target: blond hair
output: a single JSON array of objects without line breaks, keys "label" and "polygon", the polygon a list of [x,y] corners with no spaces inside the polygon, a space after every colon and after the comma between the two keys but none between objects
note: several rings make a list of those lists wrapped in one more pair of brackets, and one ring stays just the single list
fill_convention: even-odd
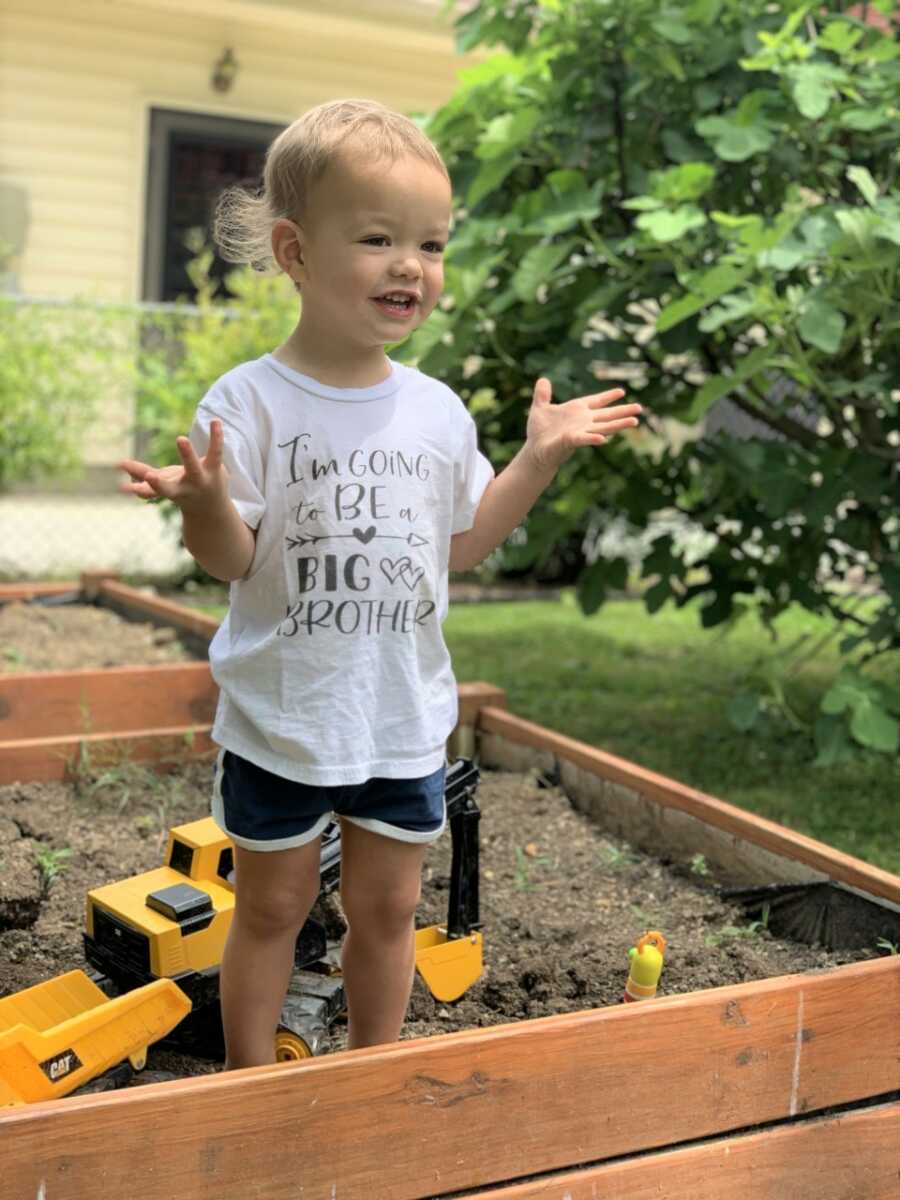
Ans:
[{"label": "blond hair", "polygon": [[448,171],[439,151],[414,121],[374,101],[349,99],[328,102],[314,107],[280,133],[269,146],[265,161],[262,187],[257,195],[238,185],[224,190],[216,206],[213,234],[224,260],[251,265],[256,271],[267,272],[275,266],[271,249],[271,234],[274,222],[284,217],[302,222],[312,187],[338,155],[340,148],[350,139],[375,161],[395,159],[409,152],[441,171],[449,179]]}]

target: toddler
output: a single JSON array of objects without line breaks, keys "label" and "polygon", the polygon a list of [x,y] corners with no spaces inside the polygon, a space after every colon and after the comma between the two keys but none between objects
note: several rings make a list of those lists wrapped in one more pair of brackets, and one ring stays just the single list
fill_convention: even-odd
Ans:
[{"label": "toddler", "polygon": [[274,260],[302,296],[299,323],[283,345],[224,374],[201,400],[190,434],[176,439],[181,465],[158,468],[131,459],[120,464],[132,478],[122,489],[144,499],[167,498],[182,511],[184,544],[207,573],[231,584],[229,611],[210,646],[211,671],[221,691],[212,736],[220,748],[212,800],[213,817],[235,844],[235,912],[220,972],[227,1069],[273,1062],[276,1027],[292,968],[295,939],[319,891],[319,836],[334,813],[342,823],[342,906],[349,926],[342,952],[351,1048],[397,1040],[408,1004],[414,969],[414,925],[424,849],[443,832],[445,743],[457,720],[457,691],[441,628],[448,604],[448,570],[472,569],[511,533],[577,446],[601,446],[611,434],[636,425],[640,404],[610,405],[625,394],[617,389],[552,405],[549,380],[536,381],[523,448],[497,478],[478,448],[475,426],[462,401],[447,385],[386,357],[384,345],[399,342],[425,321],[441,296],[452,201],[449,174],[436,148],[412,121],[372,101],[343,100],[317,106],[281,133],[268,150],[261,194],[232,189],[219,204],[215,236],[226,258],[260,267]]}]

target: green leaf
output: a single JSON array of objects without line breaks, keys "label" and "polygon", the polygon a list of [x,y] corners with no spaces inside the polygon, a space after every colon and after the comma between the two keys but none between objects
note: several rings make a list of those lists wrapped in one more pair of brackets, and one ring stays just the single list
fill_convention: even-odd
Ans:
[{"label": "green leaf", "polygon": [[644,592],[643,598],[646,610],[649,614],[653,614],[662,608],[671,595],[671,588],[667,577],[663,577],[659,581]]},{"label": "green leaf", "polygon": [[599,558],[579,576],[576,590],[579,604],[586,615],[596,612],[605,601],[608,589],[623,589],[627,584],[628,564],[624,558],[607,559]]},{"label": "green leaf", "polygon": [[721,11],[724,0],[693,0],[686,12],[687,19],[693,22],[704,26],[712,25],[717,19]]},{"label": "green leaf", "polygon": [[819,752],[812,766],[825,768],[839,765],[852,761],[854,755],[853,746],[848,734],[846,723],[838,717],[823,715],[818,718],[815,725],[815,740]]},{"label": "green leaf", "polygon": [[868,132],[892,123],[892,119],[886,107],[878,107],[871,109],[847,109],[841,113],[838,121],[839,125],[845,128],[862,132]]},{"label": "green leaf", "polygon": [[637,219],[636,225],[647,232],[656,241],[666,243],[676,240],[692,229],[706,225],[706,216],[697,206],[688,204],[673,210],[659,211],[644,214]]},{"label": "green leaf", "polygon": [[541,120],[541,111],[533,107],[525,107],[514,113],[507,113],[492,119],[488,124],[475,150],[476,157],[483,160],[490,160],[505,156],[513,149],[525,144]]},{"label": "green leaf", "polygon": [[727,395],[744,382],[763,369],[777,350],[776,343],[769,343],[757,348],[736,362],[733,374],[716,376],[710,379],[700,388],[691,404],[685,420],[691,423],[699,421],[717,400]]},{"label": "green leaf", "polygon": [[792,67],[789,72],[792,83],[791,91],[795,102],[802,115],[810,120],[816,120],[825,115],[835,94],[834,86],[835,70],[827,64],[813,62]]},{"label": "green leaf", "polygon": [[600,214],[600,200],[603,188],[603,181],[598,179],[589,188],[582,172],[571,170],[557,170],[547,175],[543,186],[536,190],[520,196],[513,207],[513,214],[521,223],[522,232],[549,235],[568,231],[583,221],[591,222]]},{"label": "green leaf", "polygon": [[900,245],[900,218],[887,218],[874,231],[875,237],[884,240],[888,241],[896,245]]},{"label": "green leaf", "polygon": [[669,303],[660,313],[657,318],[656,328],[658,333],[665,332],[709,305],[722,296],[730,292],[752,272],[752,263],[739,269],[725,264],[720,264],[698,277],[691,277],[687,282],[689,294]]},{"label": "green leaf", "polygon": [[826,301],[821,295],[813,293],[806,303],[798,324],[798,330],[804,341],[828,354],[836,354],[840,347],[846,325],[846,319],[842,313]]},{"label": "green leaf", "polygon": [[842,55],[855,46],[864,35],[863,30],[853,26],[847,20],[831,21],[818,36],[817,45],[820,50],[829,50]]},{"label": "green leaf", "polygon": [[680,82],[684,82],[687,77],[680,59],[671,47],[663,45],[656,49],[655,54],[658,61],[666,70],[671,75]]},{"label": "green leaf", "polygon": [[900,605],[900,563],[894,563],[886,562],[881,564],[879,569],[883,586],[886,590],[895,604]]},{"label": "green leaf", "polygon": [[699,321],[699,329],[704,332],[713,332],[724,325],[740,319],[744,317],[755,310],[757,306],[755,295],[751,292],[729,294],[723,297],[720,304],[714,307]]},{"label": "green leaf", "polygon": [[695,35],[690,27],[678,18],[673,12],[657,18],[651,25],[661,36],[678,45],[689,45]]},{"label": "green leaf", "polygon": [[699,135],[711,143],[717,155],[724,160],[736,162],[744,161],[759,153],[767,152],[775,142],[775,135],[769,128],[760,122],[745,126],[724,117],[708,117],[696,122],[694,128]]},{"label": "green leaf", "polygon": [[691,161],[657,174],[654,178],[651,190],[654,197],[667,203],[678,203],[697,199],[708,191],[716,180],[716,169],[710,164],[705,162]]},{"label": "green leaf", "polygon": [[728,718],[733,727],[742,732],[748,732],[755,724],[762,711],[758,695],[748,692],[742,692],[734,696],[727,705],[726,712]]},{"label": "green leaf", "polygon": [[623,201],[621,207],[633,211],[655,211],[665,207],[662,201],[653,196],[642,195]]},{"label": "green leaf", "polygon": [[895,755],[900,747],[900,725],[885,709],[867,699],[865,703],[858,704],[854,710],[850,725],[851,734],[861,744],[869,748]]},{"label": "green leaf", "polygon": [[512,278],[511,285],[516,295],[522,300],[527,302],[534,301],[538,287],[545,282],[552,271],[573,252],[575,246],[579,243],[578,239],[571,238],[559,243],[540,244],[532,247],[526,252]]},{"label": "green leaf", "polygon": [[794,236],[790,236],[771,249],[760,252],[758,259],[759,266],[764,269],[770,268],[781,271],[789,271],[805,260],[811,257],[809,245],[803,240]]},{"label": "green leaf", "polygon": [[518,151],[514,151],[505,157],[493,159],[485,162],[472,182],[466,195],[466,206],[474,209],[482,199],[493,192],[513,170],[517,165],[520,157]]},{"label": "green leaf", "polygon": [[863,166],[849,166],[846,172],[847,177],[859,190],[869,205],[875,208],[878,198],[878,188],[876,182],[867,168]]}]

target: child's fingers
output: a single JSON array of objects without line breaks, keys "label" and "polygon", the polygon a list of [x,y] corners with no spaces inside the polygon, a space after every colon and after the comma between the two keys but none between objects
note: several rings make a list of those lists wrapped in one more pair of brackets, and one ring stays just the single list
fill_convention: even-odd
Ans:
[{"label": "child's fingers", "polygon": [[[587,398],[589,408],[598,408],[605,407],[614,401],[626,395],[625,389],[616,388],[601,393],[589,395]],[[636,410],[639,410],[640,406],[636,405]]]},{"label": "child's fingers", "polygon": [[206,467],[210,470],[216,470],[222,465],[224,441],[224,433],[221,421],[213,419],[210,425],[210,439],[208,449],[204,461]]},{"label": "child's fingers", "polygon": [[141,482],[133,483],[124,482],[119,485],[119,489],[122,493],[133,495],[142,499],[152,499],[159,498],[159,493],[154,490],[148,482]]},{"label": "child's fingers", "polygon": [[601,414],[594,417],[591,423],[593,426],[598,427],[604,432],[614,431],[629,428],[633,428],[639,425],[639,420],[635,417],[628,416],[622,417],[608,417]]},{"label": "child's fingers", "polygon": [[643,411],[642,406],[635,404],[617,406],[612,408],[604,408],[594,409],[594,421],[601,420],[599,421],[616,420],[630,418],[636,419]]},{"label": "child's fingers", "polygon": [[189,439],[185,436],[181,436],[176,439],[176,445],[184,467],[185,476],[193,482],[197,482],[202,475],[201,463]]},{"label": "child's fingers", "polygon": [[148,472],[152,471],[154,468],[148,464],[135,460],[127,459],[120,461],[117,465],[119,469],[125,471],[135,480],[143,480]]}]

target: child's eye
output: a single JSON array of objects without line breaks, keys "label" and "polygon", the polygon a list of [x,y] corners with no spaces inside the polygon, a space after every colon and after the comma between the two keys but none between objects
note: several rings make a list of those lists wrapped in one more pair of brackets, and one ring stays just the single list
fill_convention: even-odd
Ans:
[{"label": "child's eye", "polygon": [[[424,244],[423,247],[428,253],[443,253],[445,247],[442,243],[431,241]],[[384,235],[375,235],[363,239],[363,244],[371,244],[386,243],[390,240]]]}]

